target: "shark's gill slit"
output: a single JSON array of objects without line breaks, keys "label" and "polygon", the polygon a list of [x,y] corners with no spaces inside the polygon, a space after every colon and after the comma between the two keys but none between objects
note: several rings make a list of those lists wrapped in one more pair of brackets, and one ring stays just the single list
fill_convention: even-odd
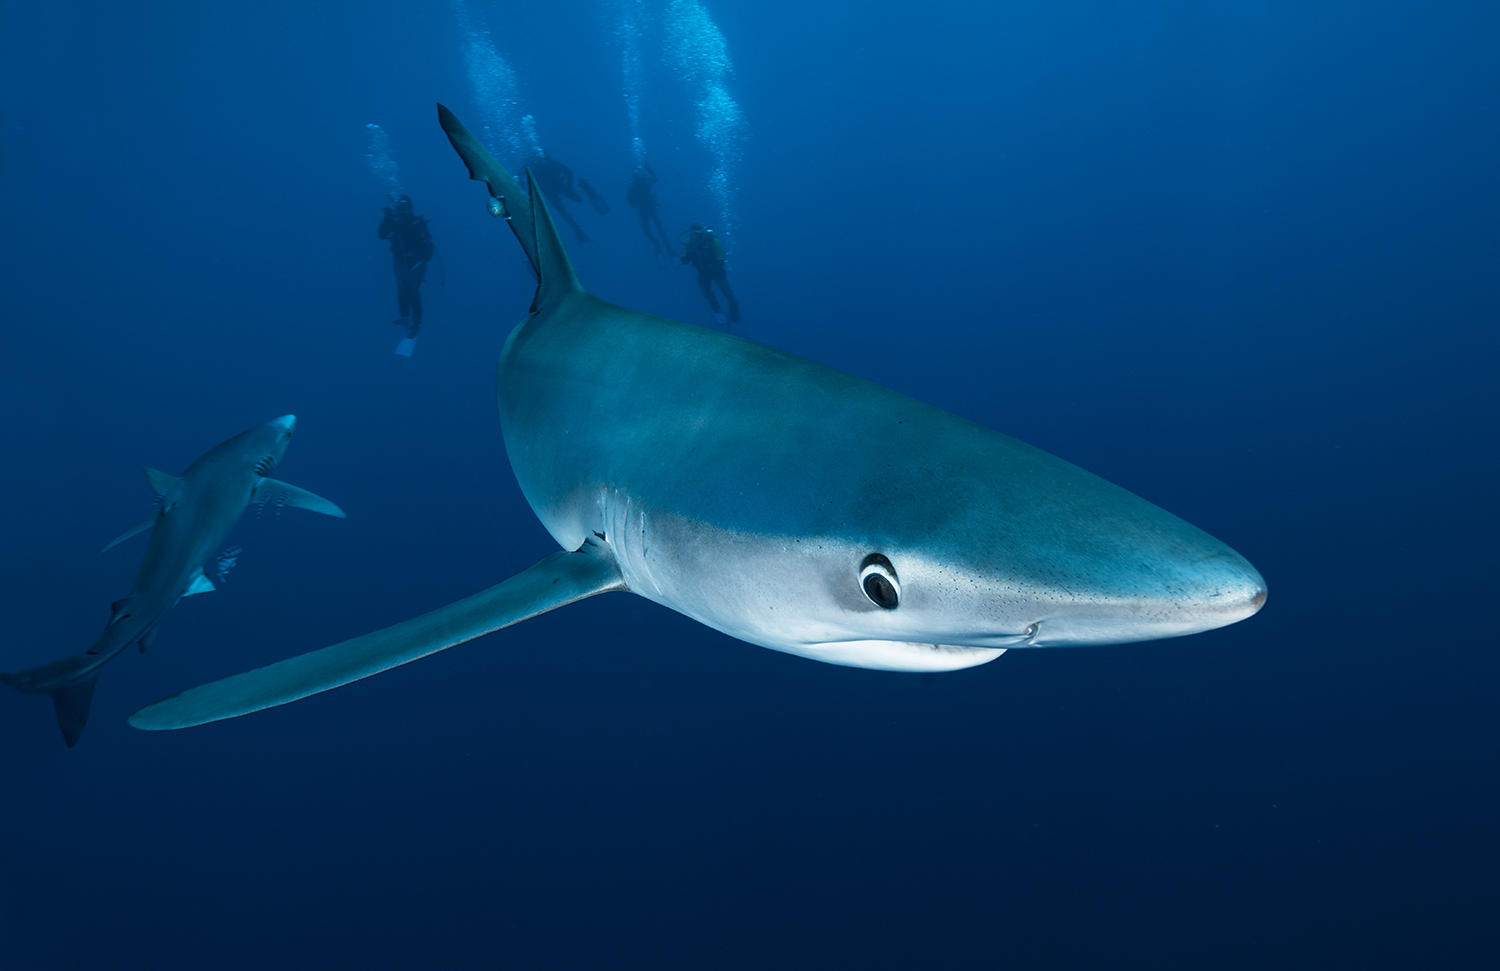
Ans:
[{"label": "shark's gill slit", "polygon": [[872,553],[864,558],[861,564],[859,578],[860,584],[865,594],[875,605],[888,610],[896,608],[899,604],[900,588],[894,567],[888,558],[878,553]]}]

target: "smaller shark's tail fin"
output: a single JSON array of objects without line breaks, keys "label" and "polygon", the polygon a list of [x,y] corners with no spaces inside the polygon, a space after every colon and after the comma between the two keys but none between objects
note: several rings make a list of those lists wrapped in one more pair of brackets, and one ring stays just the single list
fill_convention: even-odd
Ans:
[{"label": "smaller shark's tail fin", "polygon": [[467,166],[471,179],[487,183],[492,196],[499,204],[491,203],[491,213],[505,217],[525,252],[534,270],[540,273],[536,241],[533,228],[532,202],[516,181],[462,122],[444,105],[438,104],[439,121],[451,143]]},{"label": "smaller shark's tail fin", "polygon": [[52,695],[58,723],[66,743],[71,748],[80,738],[87,720],[101,661],[98,655],[80,654],[21,672],[0,675],[0,681],[18,690],[30,693]]},{"label": "smaller shark's tail fin", "polygon": [[584,292],[558,233],[542,194],[537,190],[535,179],[529,168],[527,174],[533,188],[533,232],[537,253],[538,289],[531,309],[533,313],[539,313],[554,307],[571,295]]},{"label": "smaller shark's tail fin", "polygon": [[87,721],[98,675],[96,674],[83,681],[58,690],[52,693],[57,721],[65,742],[69,748],[73,747],[81,736]]}]

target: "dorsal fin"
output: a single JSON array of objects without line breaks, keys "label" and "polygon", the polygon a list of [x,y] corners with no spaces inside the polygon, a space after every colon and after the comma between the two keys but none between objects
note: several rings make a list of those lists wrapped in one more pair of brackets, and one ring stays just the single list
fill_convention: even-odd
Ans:
[{"label": "dorsal fin", "polygon": [[486,183],[493,198],[499,201],[501,209],[496,215],[504,215],[526,254],[534,270],[540,273],[531,201],[518,183],[500,164],[489,151],[451,111],[439,102],[438,109],[440,123],[453,146],[467,166],[471,179]]},{"label": "dorsal fin", "polygon": [[528,167],[527,174],[532,190],[533,230],[537,252],[538,289],[531,309],[533,313],[539,313],[554,307],[571,295],[585,292],[577,277],[534,176]]},{"label": "dorsal fin", "polygon": [[158,498],[162,497],[180,482],[179,478],[151,468],[145,468],[144,471],[150,486]]}]

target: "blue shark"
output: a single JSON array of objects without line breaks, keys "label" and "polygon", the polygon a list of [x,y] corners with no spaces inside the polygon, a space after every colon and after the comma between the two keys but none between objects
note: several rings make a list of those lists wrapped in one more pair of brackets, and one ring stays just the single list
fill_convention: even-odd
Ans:
[{"label": "blue shark", "polygon": [[336,505],[314,494],[268,477],[284,454],[295,429],[295,416],[287,415],[241,433],[210,450],[191,464],[180,478],[149,468],[145,473],[159,500],[152,515],[109,543],[106,550],[148,529],[152,531],[145,557],[129,595],[113,604],[111,617],[99,639],[83,653],[17,673],[0,674],[0,681],[23,692],[51,694],[61,732],[69,748],[76,744],[84,729],[100,669],[134,643],[143,653],[155,639],[160,618],[183,597],[214,591],[215,587],[203,568],[247,507],[254,504],[298,507],[341,518],[345,515]]},{"label": "blue shark", "polygon": [[847,373],[739,337],[615,306],[588,293],[577,278],[540,193],[527,194],[453,114],[439,105],[440,122],[473,178],[489,186],[491,214],[505,217],[540,279],[530,314],[509,333],[497,366],[497,399],[505,449],[528,504],[563,550],[487,590],[401,624],[194,688],[139,710],[130,723],[149,731],[188,727],[284,704],[391,668],[583,598],[628,590],[751,644],[835,664],[894,671],[937,672],[983,664],[1014,648],[1117,644],[1193,634],[1246,619],[1263,607],[1268,589],[1256,569],[1226,544],[1145,500],[1037,448]]}]

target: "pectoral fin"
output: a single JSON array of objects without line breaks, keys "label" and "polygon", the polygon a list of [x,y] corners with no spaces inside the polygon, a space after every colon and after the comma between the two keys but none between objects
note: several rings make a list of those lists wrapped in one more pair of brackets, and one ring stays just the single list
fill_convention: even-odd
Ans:
[{"label": "pectoral fin", "polygon": [[272,502],[279,508],[283,506],[300,507],[314,512],[345,519],[347,515],[334,503],[306,490],[274,479],[266,478],[257,485],[252,501],[261,502]]},{"label": "pectoral fin", "polygon": [[392,627],[188,690],[143,708],[130,718],[131,725],[144,730],[167,730],[185,728],[234,717],[304,698],[401,665],[586,597],[626,588],[608,546],[590,539],[576,552],[554,554],[499,584],[463,600]]},{"label": "pectoral fin", "polygon": [[184,597],[215,591],[216,587],[206,576],[200,568],[183,593]]},{"label": "pectoral fin", "polygon": [[153,527],[157,519],[157,513],[153,512],[149,517],[124,532],[103,548],[102,552],[106,551],[126,540]]}]

